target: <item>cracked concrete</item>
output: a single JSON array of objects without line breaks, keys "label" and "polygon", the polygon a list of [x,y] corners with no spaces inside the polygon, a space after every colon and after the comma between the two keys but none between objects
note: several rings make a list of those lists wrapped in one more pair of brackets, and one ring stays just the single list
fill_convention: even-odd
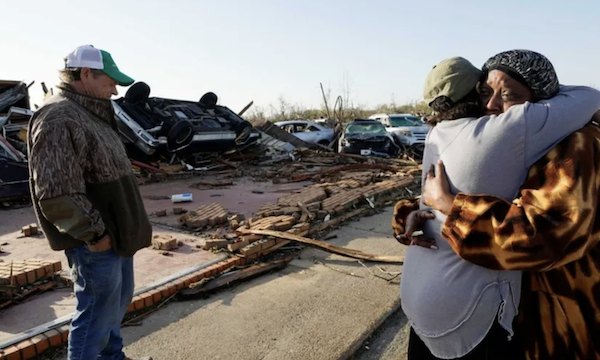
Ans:
[{"label": "cracked concrete", "polygon": [[[144,319],[142,326],[123,328],[126,355],[133,357],[152,355],[155,360],[168,359],[195,360],[210,359],[321,360],[350,358],[385,320],[399,309],[399,288],[397,279],[391,283],[376,277],[356,261],[313,249],[306,249],[284,270],[266,275],[214,295],[205,300],[173,303]],[[330,243],[380,255],[402,255],[406,249],[393,239],[390,223],[393,209],[389,208],[380,214],[362,219],[334,232],[338,237]],[[350,276],[316,263],[313,259],[363,277]],[[377,264],[389,272],[401,272],[401,266]],[[367,263],[372,272],[378,272],[376,265]]]}]

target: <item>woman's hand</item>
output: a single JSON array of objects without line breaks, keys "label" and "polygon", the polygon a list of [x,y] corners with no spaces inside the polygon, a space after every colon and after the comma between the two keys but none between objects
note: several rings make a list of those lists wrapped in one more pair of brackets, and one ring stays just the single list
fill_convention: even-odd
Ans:
[{"label": "woman's hand", "polygon": [[415,210],[409,214],[406,220],[406,225],[404,234],[396,235],[397,240],[405,244],[408,242],[404,241],[400,241],[405,239],[410,240],[410,245],[415,245],[435,250],[437,249],[437,247],[434,239],[424,238],[423,236],[417,235],[417,231],[422,233],[421,229],[427,220],[434,219],[435,215],[431,212],[426,210]]},{"label": "woman's hand", "polygon": [[450,187],[445,170],[444,163],[439,159],[437,164],[431,166],[426,176],[422,195],[424,204],[443,213],[443,214],[448,215],[451,209],[454,198],[450,191]]}]

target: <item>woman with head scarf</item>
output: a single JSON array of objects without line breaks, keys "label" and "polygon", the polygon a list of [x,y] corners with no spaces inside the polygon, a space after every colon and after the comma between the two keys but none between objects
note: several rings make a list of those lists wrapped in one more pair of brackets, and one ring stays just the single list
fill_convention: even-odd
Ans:
[{"label": "woman with head scarf", "polygon": [[[508,202],[515,198],[520,184],[525,180],[528,168],[565,137],[584,126],[600,107],[600,92],[587,87],[572,87],[560,86],[551,63],[542,55],[530,51],[518,50],[498,55],[487,62],[483,73],[487,75],[486,85],[479,87],[489,112],[502,114],[478,117],[482,102],[475,90],[482,74],[464,59],[456,58],[445,60],[434,68],[427,78],[423,96],[436,113],[433,119],[436,124],[428,136],[423,163],[425,170],[442,159],[447,166],[448,185],[453,193],[492,194]],[[442,229],[447,217],[442,212],[434,211],[415,213],[422,218],[429,218],[423,228],[425,236],[434,240],[438,248],[431,249],[411,245],[407,252],[401,287],[402,307],[412,325],[408,359],[517,359],[525,357],[513,321],[518,312],[522,275],[521,271],[500,271],[483,268],[460,258],[442,237]],[[402,216],[407,211],[399,203],[395,216],[395,230],[398,236],[404,232]],[[428,210],[427,206],[421,203],[420,210]],[[403,241],[408,244],[413,240],[405,237]]]}]

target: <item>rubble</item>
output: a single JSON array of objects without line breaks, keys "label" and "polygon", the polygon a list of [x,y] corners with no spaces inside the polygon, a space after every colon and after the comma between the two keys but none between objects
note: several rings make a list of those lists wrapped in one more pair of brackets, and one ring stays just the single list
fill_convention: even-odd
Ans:
[{"label": "rubble", "polygon": [[[173,208],[153,212],[156,217],[172,230],[206,234],[208,238],[194,246],[193,251],[218,251],[228,257],[225,264],[211,266],[206,273],[184,276],[176,285],[169,285],[166,297],[180,291],[182,298],[190,298],[213,291],[229,283],[285,266],[288,261],[271,259],[285,257],[306,245],[347,257],[371,261],[402,262],[399,257],[381,257],[331,245],[314,239],[351,218],[374,213],[377,208],[388,205],[418,186],[420,167],[416,162],[337,153],[287,139],[267,124],[255,124],[250,133],[259,135],[254,140],[228,147],[197,152],[183,151],[172,152],[157,147],[151,155],[139,157],[132,152],[132,169],[138,177],[140,184],[198,177],[191,186],[196,189],[213,189],[222,193],[236,184],[237,178],[249,177],[258,182],[264,182],[253,192],[264,196],[253,196],[253,200],[265,198],[273,194],[269,184],[293,184],[299,190],[273,197],[257,211],[246,219],[243,215],[231,212],[218,202],[207,203],[207,199],[218,194],[208,194],[200,200],[195,198],[201,205],[192,210],[177,206],[195,206],[191,204],[155,206]],[[9,159],[12,166],[17,163],[25,173],[20,179],[27,190],[27,163],[24,155],[10,142],[0,137],[0,154],[3,149],[10,149]],[[170,256],[180,246],[175,238],[168,236],[153,236],[152,245],[161,255]],[[130,309],[139,310],[157,303],[162,298],[159,289],[142,298],[137,295]],[[9,284],[17,278],[4,273],[0,267],[0,296],[12,294],[17,289]],[[4,171],[0,167],[0,201],[3,197]],[[179,227],[167,223],[171,213],[177,216]],[[173,196],[150,196],[154,201],[173,200]],[[120,108],[122,119],[129,113],[126,105]],[[24,135],[20,131],[14,134],[20,141]],[[128,150],[141,144],[129,142]],[[0,166],[7,161],[0,156]],[[186,192],[179,187],[176,192]],[[176,100],[172,105],[181,106]],[[2,262],[0,266],[10,265]]]},{"label": "rubble", "polygon": [[158,250],[170,251],[179,248],[177,240],[171,236],[159,235],[154,235],[152,241],[152,245],[153,249]]},{"label": "rubble", "polygon": [[206,295],[210,292],[226,286],[232,283],[272,271],[284,268],[293,258],[289,257],[283,259],[266,262],[251,266],[245,269],[220,276],[220,277],[207,281],[204,279],[197,283],[190,284],[189,288],[183,290],[176,295],[179,300],[192,300]]},{"label": "rubble", "polygon": [[[30,260],[19,261],[15,261],[8,263],[0,263],[0,284],[9,285],[15,287],[21,287],[32,284],[40,280],[53,276],[62,270],[62,266],[60,261],[55,262],[37,259],[28,259]],[[0,296],[3,294],[0,290]]]},{"label": "rubble", "polygon": [[22,232],[24,237],[29,237],[37,235],[39,232],[39,230],[37,224],[30,224],[26,226],[25,225],[22,229]]},{"label": "rubble", "polygon": [[230,243],[230,241],[226,239],[209,239],[211,240],[206,240],[205,244],[201,246],[197,245],[204,250],[213,250],[226,248]]},{"label": "rubble", "polygon": [[179,222],[188,228],[195,229],[199,229],[208,226],[213,226],[223,224],[227,222],[228,211],[224,209],[219,203],[212,203],[214,204],[200,206],[195,210],[187,213],[180,217]]}]

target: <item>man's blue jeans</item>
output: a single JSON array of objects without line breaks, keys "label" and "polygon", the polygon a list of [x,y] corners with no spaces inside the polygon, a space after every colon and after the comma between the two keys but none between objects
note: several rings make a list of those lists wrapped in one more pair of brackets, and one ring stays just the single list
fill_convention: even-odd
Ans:
[{"label": "man's blue jeans", "polygon": [[77,307],[70,329],[68,347],[68,360],[89,360],[93,359],[112,360],[123,360],[125,356],[122,350],[123,343],[120,331],[120,325],[133,297],[134,287],[134,281],[133,258],[125,258],[116,254],[112,249],[104,252],[90,252],[86,245],[65,251],[72,271]]}]

